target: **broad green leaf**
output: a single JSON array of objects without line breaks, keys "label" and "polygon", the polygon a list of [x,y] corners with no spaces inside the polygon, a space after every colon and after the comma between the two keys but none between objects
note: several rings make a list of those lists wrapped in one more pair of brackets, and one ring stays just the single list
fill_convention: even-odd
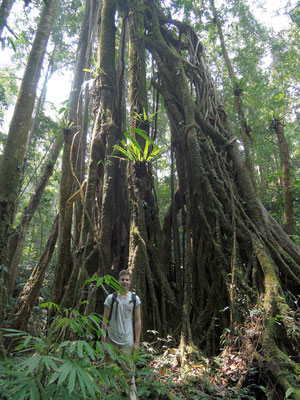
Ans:
[{"label": "broad green leaf", "polygon": [[154,147],[155,145],[155,144],[153,140],[147,135],[145,131],[141,129],[136,128],[134,129],[133,130],[133,131],[145,139],[146,142],[150,142]]},{"label": "broad green leaf", "polygon": [[83,341],[77,341],[78,356],[81,358],[83,357]]},{"label": "broad green leaf", "polygon": [[53,373],[51,377],[50,378],[49,383],[51,384],[56,381],[56,380],[60,375],[60,370],[57,372]]},{"label": "broad green leaf", "polygon": [[29,334],[26,332],[17,330],[8,328],[6,328],[3,330],[11,333],[3,335],[7,337],[20,336],[26,336]]},{"label": "broad green leaf", "polygon": [[89,319],[91,319],[96,326],[99,327],[100,327],[101,323],[101,319],[97,316],[95,314],[91,314],[90,316],[89,314]]},{"label": "broad green leaf", "polygon": [[78,371],[81,375],[84,383],[86,387],[92,398],[93,399],[95,399],[95,392],[99,391],[98,390],[98,388],[96,384],[88,373],[82,369],[79,370],[81,371]]},{"label": "broad green leaf", "polygon": [[83,345],[87,352],[89,356],[92,360],[95,360],[96,356],[95,358],[95,353],[94,348],[93,350],[87,342],[83,342]]},{"label": "broad green leaf", "polygon": [[128,152],[129,153],[131,158],[129,159],[132,161],[139,161],[139,160],[136,154],[133,149],[129,146],[125,147],[127,148]]},{"label": "broad green leaf", "polygon": [[40,396],[37,388],[36,383],[35,381],[32,381],[30,387],[30,400],[39,400],[40,398]]},{"label": "broad green leaf", "polygon": [[99,282],[99,286],[96,287],[99,287],[103,282],[103,277],[93,277],[85,281],[85,284],[92,282],[97,282],[97,285]]},{"label": "broad green leaf", "polygon": [[291,395],[295,393],[296,394],[300,394],[300,391],[294,388],[291,387],[287,389],[285,395],[285,399],[288,399]]},{"label": "broad green leaf", "polygon": [[57,385],[61,385],[64,382],[68,375],[71,371],[73,366],[69,362],[65,363],[60,367],[60,376],[58,380]]},{"label": "broad green leaf", "polygon": [[[128,154],[126,150],[121,147],[117,145],[114,148],[115,151],[118,152],[119,152],[124,155],[126,159],[131,160],[132,160],[132,158],[130,154]],[[113,156],[116,158],[122,158],[119,156]]]},{"label": "broad green leaf", "polygon": [[70,326],[72,330],[78,334],[80,334],[82,330],[82,329],[79,323],[75,320],[71,320],[70,322]]},{"label": "broad green leaf", "polygon": [[73,369],[72,369],[70,373],[69,378],[68,386],[69,394],[74,391],[75,386],[76,376],[76,372],[75,368]]},{"label": "broad green leaf", "polygon": [[50,310],[52,309],[50,308],[55,308],[56,310],[60,312],[60,308],[56,303],[50,302],[47,302],[39,304],[40,307],[48,307],[49,309]]},{"label": "broad green leaf", "polygon": [[102,342],[98,342],[97,340],[96,344],[96,348],[98,352],[101,359],[104,359],[105,355],[104,350],[102,344]]},{"label": "broad green leaf", "polygon": [[32,338],[32,336],[30,335],[28,335],[25,340],[24,342],[24,346],[28,346],[27,345],[30,341]]},{"label": "broad green leaf", "polygon": [[39,364],[40,364],[41,356],[34,356],[28,359],[27,359],[19,364],[19,369],[27,369],[27,372],[30,373],[34,370],[38,368]]},{"label": "broad green leaf", "polygon": [[80,373],[79,374],[79,370],[77,374],[77,375],[81,389],[83,396],[84,399],[86,399],[86,391],[84,381]]},{"label": "broad green leaf", "polygon": [[141,152],[141,148],[139,144],[135,138],[134,137],[130,135],[128,138],[130,141],[133,148],[135,148],[135,151],[137,151]]},{"label": "broad green leaf", "polygon": [[146,141],[145,144],[143,155],[143,159],[146,160],[147,158],[149,145],[149,141]]},{"label": "broad green leaf", "polygon": [[53,371],[57,371],[59,368],[54,361],[61,361],[60,359],[50,356],[44,356],[44,363],[49,370],[52,369]]},{"label": "broad green leaf", "polygon": [[116,359],[116,355],[114,350],[111,345],[105,342],[102,342],[103,347],[106,349],[110,357],[114,360]]},{"label": "broad green leaf", "polygon": [[38,380],[40,379],[36,380],[36,385],[37,385],[39,389],[39,393],[41,394],[41,398],[44,400],[46,400],[46,392],[40,380]]},{"label": "broad green leaf", "polygon": [[[22,400],[26,398],[28,394],[28,389],[29,389],[26,383],[26,386],[22,389],[21,389],[15,393],[13,397],[12,396],[12,400]],[[16,390],[18,390],[17,387]]]},{"label": "broad green leaf", "polygon": [[104,278],[107,278],[106,283],[111,287],[117,291],[118,291],[122,290],[121,286],[117,279],[116,279],[112,276],[108,275]]}]

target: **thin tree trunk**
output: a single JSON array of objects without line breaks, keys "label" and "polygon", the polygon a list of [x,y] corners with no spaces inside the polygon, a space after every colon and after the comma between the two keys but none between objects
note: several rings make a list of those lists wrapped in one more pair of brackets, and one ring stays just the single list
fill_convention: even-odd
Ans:
[{"label": "thin tree trunk", "polygon": [[0,8],[0,38],[2,38],[2,34],[5,26],[6,26],[8,17],[12,7],[15,0],[2,0]]},{"label": "thin tree trunk", "polygon": [[[86,54],[84,82],[86,82],[84,86],[83,111],[81,127],[78,140],[78,153],[76,159],[76,175],[81,184],[84,180],[85,176],[86,154],[87,137],[89,124],[89,109],[91,97],[89,86],[89,80],[91,79],[91,75],[89,71],[91,60],[93,45],[97,27],[97,20],[100,7],[100,3],[95,0],[91,0],[89,8],[89,29],[88,36],[89,40]],[[75,249],[80,244],[81,222],[83,215],[83,193],[81,191],[82,201],[75,203],[74,222],[74,241],[73,248]],[[76,188],[81,190],[77,184]]]},{"label": "thin tree trunk", "polygon": [[231,83],[233,88],[234,98],[234,102],[236,110],[239,120],[241,132],[241,136],[244,148],[245,154],[245,163],[249,172],[251,181],[255,192],[257,192],[257,187],[254,167],[250,151],[250,145],[249,141],[250,137],[250,127],[248,126],[246,117],[244,111],[243,103],[241,97],[242,93],[242,89],[239,88],[237,79],[229,56],[227,51],[221,23],[219,16],[214,3],[214,0],[210,0],[211,7],[216,23],[218,31],[221,44],[221,48]]},{"label": "thin tree trunk", "polygon": [[8,271],[9,275],[8,288],[8,292],[11,296],[14,290],[17,273],[21,257],[28,228],[38,206],[43,195],[44,191],[51,176],[63,143],[61,138],[58,138],[53,144],[47,161],[36,185],[32,192],[33,193],[30,198],[27,206],[26,206],[20,219],[20,223],[12,235],[10,236],[8,246]]},{"label": "thin tree trunk", "polygon": [[45,247],[40,257],[27,282],[19,296],[15,305],[12,315],[13,319],[10,328],[20,330],[26,330],[31,314],[33,308],[39,296],[40,292],[45,276],[47,269],[52,257],[57,239],[58,233],[58,216],[56,216],[54,220],[53,226]]},{"label": "thin tree trunk", "polygon": [[31,145],[32,139],[36,131],[38,123],[38,119],[43,108],[46,97],[47,85],[50,78],[53,72],[52,70],[53,66],[52,64],[53,62],[55,52],[55,48],[54,48],[50,59],[49,62],[45,76],[42,88],[41,93],[35,107],[34,116],[32,119],[29,134],[27,139],[26,148],[25,154],[27,154],[29,150]]},{"label": "thin tree trunk", "polygon": [[74,191],[76,183],[82,184],[82,182],[77,182],[74,177],[78,144],[78,138],[74,138],[75,134],[81,130],[79,112],[81,101],[81,90],[84,79],[86,63],[89,50],[89,27],[91,0],[86,0],[86,6],[77,51],[76,64],[74,74],[74,78],[69,98],[70,101],[67,119],[68,125],[64,131],[65,142],[64,146],[62,162],[62,170],[60,186],[59,215],[59,223],[57,253],[57,265],[54,276],[52,297],[54,302],[59,304],[63,296],[65,287],[71,274],[72,268],[71,245],[72,214],[72,206],[68,206],[67,204]]},{"label": "thin tree trunk", "polygon": [[284,133],[284,124],[277,119],[274,119],[274,127],[277,137],[278,141],[281,164],[281,179],[283,198],[283,224],[285,232],[290,235],[293,235],[293,206],[292,189],[290,171],[290,161],[288,145]]}]

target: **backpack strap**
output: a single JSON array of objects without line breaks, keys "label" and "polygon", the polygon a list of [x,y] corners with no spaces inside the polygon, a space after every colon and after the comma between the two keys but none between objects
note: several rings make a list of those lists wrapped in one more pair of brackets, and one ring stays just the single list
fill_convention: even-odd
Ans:
[{"label": "backpack strap", "polygon": [[[112,296],[112,300],[111,304],[109,317],[108,321],[110,321],[112,316],[114,302],[115,304],[117,297],[117,292],[114,292]],[[118,306],[118,301],[117,304]]]},{"label": "backpack strap", "polygon": [[133,318],[135,315],[136,299],[136,293],[132,292],[132,294],[131,301],[129,302],[133,302]]},{"label": "backpack strap", "polygon": [[136,293],[132,292],[131,301],[129,302],[133,302],[133,310],[132,317],[133,331],[134,341],[135,339],[135,316],[136,300]]}]

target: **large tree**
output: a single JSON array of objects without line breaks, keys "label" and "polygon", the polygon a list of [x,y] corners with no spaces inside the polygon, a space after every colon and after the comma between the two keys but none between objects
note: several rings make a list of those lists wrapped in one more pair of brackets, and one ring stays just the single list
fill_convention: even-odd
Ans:
[{"label": "large tree", "polygon": [[[297,323],[296,302],[300,287],[300,251],[276,221],[266,212],[255,192],[224,105],[219,99],[207,63],[203,44],[189,24],[174,20],[165,14],[156,0],[133,0],[121,3],[103,0],[100,18],[96,75],[93,102],[94,124],[90,147],[86,188],[79,186],[79,198],[84,201],[79,238],[73,252],[70,251],[72,213],[60,220],[61,239],[55,282],[57,293],[55,299],[65,307],[86,305],[83,301],[88,297],[86,312],[101,312],[103,292],[91,285],[87,294],[85,283],[86,279],[108,274],[115,274],[127,265],[133,272],[136,289],[142,300],[144,329],[157,329],[161,335],[169,332],[180,345],[183,363],[190,350],[197,347],[207,355],[216,355],[220,350],[220,336],[228,331],[230,344],[237,351],[243,351],[245,365],[263,372],[264,380],[273,388],[274,398],[283,398],[288,388],[292,388],[294,398],[299,400],[294,373],[299,370],[299,350],[295,328]],[[178,183],[176,190],[173,177],[171,207],[165,218],[163,233],[160,226],[149,155],[155,145],[150,139],[147,91],[147,57],[151,54],[154,72],[150,83],[163,99],[169,122],[172,152],[175,160]],[[126,89],[123,78],[126,74],[125,62],[126,20],[129,25],[129,88],[128,103],[130,128],[123,142]],[[61,210],[66,210],[69,198],[64,196],[65,184],[61,184]],[[122,29],[116,26],[116,21],[123,20]]]},{"label": "large tree", "polygon": [[[149,0],[143,4],[138,1],[128,1],[130,40],[130,68],[129,101],[131,109],[130,127],[136,155],[129,154],[130,220],[130,243],[127,235],[123,236],[124,246],[129,245],[129,266],[133,269],[137,289],[143,297],[143,320],[146,327],[152,326],[161,331],[167,326],[180,341],[183,359],[190,346],[198,345],[206,354],[216,354],[220,349],[220,335],[229,327],[232,336],[248,324],[256,324],[258,335],[249,338],[248,366],[258,362],[280,395],[295,385],[293,374],[299,367],[297,344],[293,333],[294,300],[300,288],[299,271],[300,255],[299,250],[282,229],[268,214],[257,197],[223,104],[219,101],[207,64],[203,45],[194,30],[187,24],[167,18],[155,2]],[[112,158],[114,145],[120,136],[120,122],[117,115],[122,113],[114,99],[122,95],[116,82],[115,59],[115,7],[110,1],[103,1],[99,39],[98,66],[94,105],[95,119],[81,232],[81,242],[75,255],[75,265],[63,303],[69,307],[72,293],[83,286],[85,279],[96,274],[114,273],[125,263],[124,254],[116,258],[116,226],[128,229],[128,220],[119,221],[125,214],[117,214],[115,183],[123,188],[126,183],[125,165]],[[156,63],[156,71],[151,83],[163,97],[169,120],[178,177],[178,189],[173,200],[173,230],[176,225],[175,220],[181,212],[182,253],[174,268],[172,246],[167,247],[172,254],[163,254],[160,226],[158,222],[150,168],[146,160],[138,157],[144,146],[144,141],[137,138],[140,131],[148,133],[147,107],[144,63],[146,62],[144,46],[148,49]],[[178,324],[173,311],[178,312],[178,286],[172,294],[165,277],[179,276],[183,283],[182,318]],[[92,311],[100,305],[97,291],[92,290],[94,297]],[[127,196],[121,191],[118,201],[127,204]],[[162,265],[161,259],[171,260],[171,265]],[[128,143],[123,142],[124,150],[128,149]],[[286,372],[285,376],[279,373],[282,369]]]},{"label": "large tree", "polygon": [[[220,345],[218,339],[224,327],[230,327],[232,332],[240,324],[252,323],[249,308],[257,308],[263,316],[259,341],[260,350],[271,372],[269,376],[284,394],[288,387],[294,385],[293,372],[299,367],[298,360],[289,356],[298,352],[297,345],[291,332],[292,326],[290,318],[294,311],[294,304],[289,300],[290,296],[297,296],[300,287],[299,270],[300,251],[282,229],[267,213],[256,196],[223,106],[217,98],[206,62],[203,45],[190,26],[164,17],[150,0],[146,8],[148,34],[146,44],[157,61],[159,79],[155,83],[164,98],[169,117],[173,144],[175,148],[179,183],[186,211],[187,257],[186,268],[188,272],[185,283],[185,311],[183,321],[183,331],[187,344],[193,339],[208,353],[215,353]],[[190,83],[194,88],[195,97],[191,95]],[[280,369],[287,372],[285,377],[279,374]],[[258,344],[256,338],[252,344],[254,349]],[[283,316],[280,323],[276,319],[277,315]],[[222,312],[227,306],[229,311]],[[171,36],[169,27],[173,27]]]}]

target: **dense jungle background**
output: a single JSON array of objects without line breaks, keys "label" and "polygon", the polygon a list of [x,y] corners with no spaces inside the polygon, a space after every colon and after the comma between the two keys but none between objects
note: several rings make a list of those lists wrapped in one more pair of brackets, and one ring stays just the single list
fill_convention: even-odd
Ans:
[{"label": "dense jungle background", "polygon": [[128,361],[100,340],[104,296],[118,288],[116,280],[119,271],[128,268],[133,276],[133,288],[142,300],[142,348],[134,357],[139,399],[300,399],[300,303],[300,233],[299,38],[300,8],[296,1],[266,2],[261,0],[46,0],[0,0],[0,273],[0,399],[120,399],[127,382],[121,365]]}]

